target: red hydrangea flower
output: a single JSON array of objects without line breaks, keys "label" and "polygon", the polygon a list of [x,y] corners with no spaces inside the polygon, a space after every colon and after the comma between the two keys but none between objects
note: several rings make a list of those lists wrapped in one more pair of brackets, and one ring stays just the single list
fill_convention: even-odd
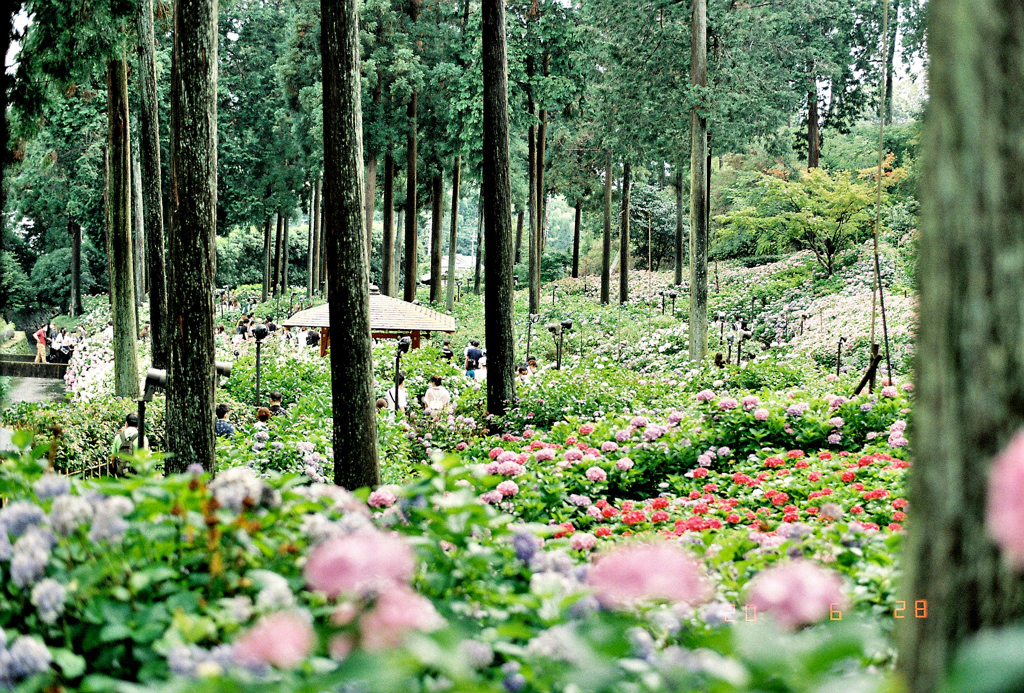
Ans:
[{"label": "red hydrangea flower", "polygon": [[898,523],[894,522],[888,525],[887,528],[888,529],[895,532],[896,531],[902,531],[902,527],[903,526]]},{"label": "red hydrangea flower", "polygon": [[735,484],[745,485],[749,485],[752,480],[748,475],[741,473],[734,473],[732,479]]},{"label": "red hydrangea flower", "polygon": [[704,503],[697,503],[693,508],[693,514],[700,515],[708,513],[710,509],[708,505]]},{"label": "red hydrangea flower", "polygon": [[864,512],[864,508],[858,505],[859,506],[853,506],[850,510],[851,514],[860,514]]},{"label": "red hydrangea flower", "polygon": [[811,472],[808,476],[809,481],[816,482],[820,480],[822,476],[821,472],[815,471],[816,472]]},{"label": "red hydrangea flower", "polygon": [[805,468],[809,467],[809,463],[805,460],[799,460],[799,461],[795,463],[794,467],[797,468]]},{"label": "red hydrangea flower", "polygon": [[689,499],[694,500],[701,497],[701,493],[697,491],[693,491],[689,494]]},{"label": "red hydrangea flower", "polygon": [[716,518],[708,518],[705,523],[706,528],[711,529],[721,529],[723,525],[722,525],[721,521]]},{"label": "red hydrangea flower", "polygon": [[621,503],[621,510],[624,512],[628,512],[634,510],[634,503],[631,501],[625,501]]},{"label": "red hydrangea flower", "polygon": [[896,521],[902,521],[906,519],[906,514],[901,511],[897,511],[893,513],[893,519]]},{"label": "red hydrangea flower", "polygon": [[851,471],[846,471],[841,476],[841,480],[848,483],[853,481],[855,478],[855,472]]},{"label": "red hydrangea flower", "polygon": [[818,508],[814,506],[809,506],[811,507],[806,508],[805,512],[810,515],[815,515],[819,512],[819,508]]},{"label": "red hydrangea flower", "polygon": [[659,523],[667,521],[671,518],[668,513],[663,511],[656,511],[651,516],[651,522],[655,523]]},{"label": "red hydrangea flower", "polygon": [[622,516],[621,520],[626,524],[633,525],[646,521],[647,518],[643,511],[635,510],[636,511],[625,512]]},{"label": "red hydrangea flower", "polygon": [[852,488],[859,492],[864,490],[865,487],[863,483],[857,482],[852,484],[851,485]]},{"label": "red hydrangea flower", "polygon": [[699,467],[693,470],[692,474],[694,478],[705,478],[708,474],[708,470],[705,468]]},{"label": "red hydrangea flower", "polygon": [[892,501],[892,508],[902,508],[906,506],[908,502],[905,498],[897,498]]},{"label": "red hydrangea flower", "polygon": [[652,500],[651,507],[655,509],[661,509],[669,507],[669,500],[663,497],[659,497]]},{"label": "red hydrangea flower", "polygon": [[726,521],[732,524],[739,523],[741,519],[739,515],[735,513],[731,513],[726,516]]},{"label": "red hydrangea flower", "polygon": [[870,466],[874,461],[873,457],[867,456],[862,456],[857,462],[857,467],[863,467]]},{"label": "red hydrangea flower", "polygon": [[805,453],[801,450],[792,450],[787,452],[786,456],[791,459],[798,459],[804,457]]},{"label": "red hydrangea flower", "polygon": [[771,498],[772,505],[779,506],[784,505],[789,498],[787,494],[779,492]]},{"label": "red hydrangea flower", "polygon": [[799,518],[796,513],[788,513],[783,516],[783,521],[790,523],[797,522]]},{"label": "red hydrangea flower", "polygon": [[559,525],[558,524],[558,528],[553,535],[554,538],[560,538],[568,535],[573,533],[575,529],[571,523],[563,523]]},{"label": "red hydrangea flower", "polygon": [[831,452],[825,451],[821,451],[818,455],[819,460],[832,460],[833,456]]},{"label": "red hydrangea flower", "polygon": [[607,519],[613,517],[620,512],[614,508],[610,506],[605,506],[601,511],[602,516]]},{"label": "red hydrangea flower", "polygon": [[778,467],[784,465],[785,462],[783,458],[776,456],[772,456],[765,459],[764,464],[769,467]]},{"label": "red hydrangea flower", "polygon": [[840,457],[846,457],[850,456],[850,453],[847,451],[841,451],[838,453]]},{"label": "red hydrangea flower", "polygon": [[[713,483],[709,483],[703,486],[703,490],[708,493],[712,493],[718,490],[717,484]],[[667,506],[667,500],[666,503]]]},{"label": "red hydrangea flower", "polygon": [[607,506],[608,506],[608,502],[604,499],[599,499],[595,504],[595,506],[602,509]]},{"label": "red hydrangea flower", "polygon": [[612,532],[610,528],[606,527],[599,527],[594,530],[594,535],[598,537],[602,537],[611,536]]}]

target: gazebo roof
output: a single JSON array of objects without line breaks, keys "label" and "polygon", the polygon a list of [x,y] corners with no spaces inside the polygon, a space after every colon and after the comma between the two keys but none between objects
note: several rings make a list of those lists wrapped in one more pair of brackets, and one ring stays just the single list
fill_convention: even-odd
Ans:
[{"label": "gazebo roof", "polygon": [[[372,333],[391,332],[406,334],[418,331],[423,332],[455,332],[456,322],[454,317],[417,305],[371,291],[370,300],[370,325]],[[297,312],[282,322],[283,327],[330,328],[329,304],[323,304],[309,309]]]}]

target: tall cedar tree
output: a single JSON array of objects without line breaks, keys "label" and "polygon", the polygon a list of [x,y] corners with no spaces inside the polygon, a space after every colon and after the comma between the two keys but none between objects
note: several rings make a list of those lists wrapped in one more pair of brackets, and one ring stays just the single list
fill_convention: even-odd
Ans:
[{"label": "tall cedar tree", "polygon": [[488,349],[487,409],[492,416],[502,416],[514,399],[513,282],[514,258],[509,147],[509,119],[506,35],[504,0],[482,0],[483,133],[483,200],[487,250],[485,310],[485,327]]},{"label": "tall cedar tree", "polygon": [[264,234],[264,249],[263,282],[261,296],[261,301],[265,303],[268,299],[272,280],[271,263],[272,265],[272,240],[274,215],[269,213],[265,221]]},{"label": "tall cedar tree", "polygon": [[380,481],[369,309],[369,275],[366,254],[360,78],[358,13],[356,0],[321,0],[321,48],[323,72],[324,188],[323,202],[327,232],[328,294],[332,341],[338,348],[331,348],[334,471],[334,483],[350,489],[378,485]]},{"label": "tall cedar tree", "polygon": [[382,209],[383,227],[382,254],[382,269],[380,290],[384,295],[395,296],[397,285],[395,267],[396,238],[395,223],[394,192],[395,166],[392,152],[390,150],[385,153]]},{"label": "tall cedar tree", "polygon": [[461,175],[461,155],[456,155],[453,167],[452,184],[452,195],[449,242],[448,247],[448,271],[446,291],[446,309],[452,312],[454,303],[455,291],[456,257],[459,202]]},{"label": "tall cedar tree", "polygon": [[603,224],[602,253],[602,268],[600,302],[607,305],[610,301],[611,260],[612,179],[613,171],[612,158],[610,150],[606,156],[606,162],[604,178],[604,185],[603,208],[604,213]]},{"label": "tall cedar tree", "polygon": [[[707,121],[695,106],[691,112],[690,251],[690,358],[694,363],[703,360],[707,351],[707,301],[708,297],[707,274],[707,154]],[[703,87],[707,85],[707,9],[706,0],[694,0],[692,12],[691,85]]]},{"label": "tall cedar tree", "polygon": [[431,220],[430,255],[430,272],[431,282],[429,294],[430,303],[440,302],[441,298],[441,274],[443,243],[443,177],[440,171],[433,176],[431,199],[432,203]]},{"label": "tall cedar tree", "polygon": [[629,296],[629,263],[630,211],[631,165],[628,161],[623,164],[623,172],[621,198],[620,242],[619,270],[620,274],[619,283],[619,304],[627,303]]},{"label": "tall cedar tree", "polygon": [[910,480],[909,499],[915,513],[904,555],[903,599],[910,603],[927,599],[928,618],[909,618],[901,624],[900,668],[910,691],[920,693],[935,691],[956,648],[973,633],[1024,618],[1024,580],[1002,561],[985,528],[985,497],[991,460],[1024,425],[1024,220],[1024,63],[1020,60],[1024,34],[1024,8],[1007,0],[935,0],[929,5],[930,95],[922,161],[921,315],[918,348],[918,404],[915,408],[914,472]]},{"label": "tall cedar tree", "polygon": [[579,278],[579,268],[581,233],[582,200],[577,198],[574,209],[573,244],[571,278]]},{"label": "tall cedar tree", "polygon": [[113,344],[115,359],[114,374],[115,378],[114,391],[116,396],[136,398],[139,392],[137,349],[137,333],[132,245],[130,179],[131,173],[127,78],[126,61],[114,59],[107,62],[109,163],[107,203],[108,241],[110,251],[110,286],[113,322]]},{"label": "tall cedar tree", "polygon": [[676,170],[674,181],[675,193],[676,215],[675,254],[674,284],[678,286],[683,283],[683,269],[684,247],[683,238],[684,232],[683,176],[682,168],[680,165]]},{"label": "tall cedar tree", "polygon": [[215,442],[214,421],[215,394],[213,278],[214,274],[217,201],[217,0],[178,0],[175,4],[171,88],[171,177],[173,206],[168,259],[170,274],[168,302],[170,346],[167,395],[167,448],[174,456],[168,463],[168,470],[183,471],[193,463],[213,471]]}]

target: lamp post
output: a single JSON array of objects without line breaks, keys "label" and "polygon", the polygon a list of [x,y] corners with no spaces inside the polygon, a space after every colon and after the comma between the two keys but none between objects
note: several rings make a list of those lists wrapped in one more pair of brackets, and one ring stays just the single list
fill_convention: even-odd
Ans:
[{"label": "lamp post", "polygon": [[672,302],[672,313],[674,317],[676,313],[675,304],[677,296],[677,291],[669,291],[669,296]]},{"label": "lamp post", "polygon": [[254,404],[259,405],[260,399],[261,375],[261,351],[263,340],[269,335],[269,330],[265,323],[259,323],[252,328],[252,333],[256,341],[256,379],[255,400]]},{"label": "lamp post", "polygon": [[724,312],[720,311],[717,315],[718,320],[720,328],[720,344],[724,339],[724,327],[726,315]]},{"label": "lamp post", "polygon": [[554,284],[552,287],[552,305],[555,305],[556,299],[556,288],[557,288]]},{"label": "lamp post", "polygon": [[411,344],[411,338],[407,335],[398,340],[396,351],[396,360],[394,380],[394,400],[396,413],[399,409],[400,361],[402,353],[406,353],[410,350]]},{"label": "lamp post", "polygon": [[458,290],[457,293],[457,301],[461,301],[461,292],[462,280],[457,278],[455,282]]},{"label": "lamp post", "polygon": [[549,323],[546,327],[556,340],[556,370],[560,370],[564,338],[564,333],[572,328],[572,320],[567,319],[557,323]]}]

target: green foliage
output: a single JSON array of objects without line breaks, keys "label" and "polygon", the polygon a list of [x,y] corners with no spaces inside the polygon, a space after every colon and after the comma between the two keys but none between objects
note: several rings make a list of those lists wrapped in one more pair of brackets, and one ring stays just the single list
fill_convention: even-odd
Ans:
[{"label": "green foliage", "polygon": [[730,232],[744,234],[755,239],[757,253],[782,252],[793,249],[810,249],[821,267],[830,275],[836,270],[836,259],[839,254],[869,234],[872,221],[869,209],[873,202],[873,187],[842,172],[832,174],[822,169],[811,169],[799,173],[794,181],[766,174],[760,177],[752,205],[715,218],[725,230],[723,242],[728,243]]},{"label": "green foliage", "polygon": [[[36,298],[42,304],[64,308],[70,305],[72,287],[69,278],[72,252],[70,248],[61,248],[45,255],[40,256],[32,270],[31,282],[36,291]],[[81,290],[83,294],[91,291],[97,286],[87,263],[83,262],[80,271]]]},{"label": "green foliage", "polygon": [[13,253],[6,251],[0,254],[0,310],[9,316],[25,309],[32,300],[33,290],[25,273]]}]

